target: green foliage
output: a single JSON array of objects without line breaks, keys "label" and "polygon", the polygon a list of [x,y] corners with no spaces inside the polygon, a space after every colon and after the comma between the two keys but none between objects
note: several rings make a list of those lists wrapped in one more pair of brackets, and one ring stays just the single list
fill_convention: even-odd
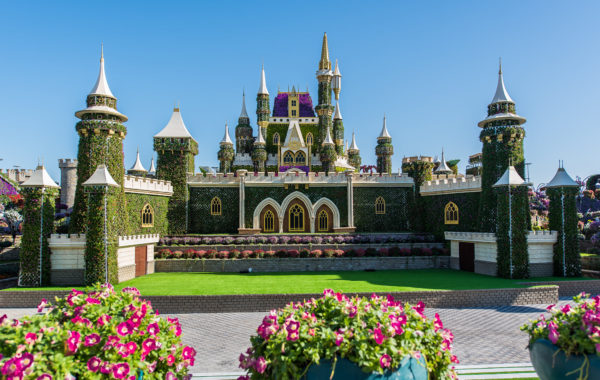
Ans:
[{"label": "green foliage", "polygon": [[430,162],[426,161],[418,160],[419,161],[408,162],[402,164],[402,172],[408,174],[414,180],[415,186],[417,189],[421,187],[425,181],[430,181],[432,178],[432,171],[434,164]]},{"label": "green foliage", "polygon": [[[554,247],[554,274],[562,277],[565,271],[568,277],[577,277],[581,275],[581,261],[579,253],[579,245],[577,223],[578,223],[576,203],[576,197],[578,193],[578,188],[549,188],[545,191],[550,199],[549,208],[549,230],[558,231],[558,240]],[[563,216],[562,203],[564,202],[564,226],[563,223]],[[564,271],[563,261],[563,253],[566,269]],[[560,201],[564,193],[564,200]],[[563,250],[563,241],[564,243],[564,253]]]},{"label": "green foliage", "polygon": [[[379,188],[361,187],[356,187],[354,190],[354,222],[357,232],[391,232],[406,231],[410,230],[409,213],[413,198],[412,192],[412,188],[399,188],[383,187]],[[375,209],[375,199],[380,196],[385,199],[385,214],[376,214]]]},{"label": "green foliage", "polygon": [[[190,187],[189,213],[190,217],[189,224],[189,231],[192,233],[237,233],[239,213],[239,191],[238,187]],[[221,215],[211,215],[211,201],[214,197],[218,197],[221,201]]]},{"label": "green foliage", "polygon": [[[88,224],[86,233],[85,262],[85,285],[91,285],[97,282],[105,282],[106,276],[105,249],[106,248],[108,271],[108,282],[113,283],[118,283],[117,249],[119,233],[116,230],[114,220],[117,215],[115,211],[119,206],[116,202],[116,195],[120,189],[109,188],[107,193],[105,194],[103,189],[94,189],[88,190],[88,201],[89,205],[88,209],[87,218]],[[107,205],[106,212],[107,217],[106,224],[106,245],[105,242],[105,235],[104,202],[105,196]]]},{"label": "green foliage", "polygon": [[512,261],[512,278],[529,278],[529,261],[527,237],[529,226],[528,189],[525,185],[518,187],[511,187],[512,219],[512,252],[509,231],[511,218],[509,216],[509,196],[507,187],[497,188],[497,228],[496,234],[497,246],[497,266],[498,276],[507,278],[511,278],[511,273],[510,264]]},{"label": "green foliage", "polygon": [[[129,217],[128,219],[130,223],[130,234],[157,234],[164,235],[168,233],[168,222],[167,215],[168,211],[169,197],[156,195],[152,195],[133,193],[126,193],[127,206]],[[150,204],[154,212],[153,225],[152,227],[141,227],[142,222],[141,213],[146,203]]]},{"label": "green foliage", "polygon": [[[478,225],[478,219],[477,215],[479,207],[480,192],[474,192],[472,193],[459,193],[430,196],[423,196],[420,198],[423,204],[423,219],[427,222],[422,224],[423,228],[418,230],[432,233],[439,239],[444,240],[444,231],[477,231]],[[445,207],[450,202],[455,203],[459,210],[459,224],[445,224]]]},{"label": "green foliage", "polygon": [[[49,284],[50,280],[50,251],[47,240],[54,231],[55,197],[58,195],[56,189],[45,189],[43,196],[43,210],[42,207],[42,190],[39,188],[22,188],[25,198],[23,233],[21,244],[21,248],[19,256],[21,269],[20,282],[21,286],[40,286]],[[41,222],[43,212],[42,259],[42,280],[40,285],[40,248]]]},{"label": "green foliage", "polygon": [[[187,174],[190,169],[189,162],[193,160],[194,156],[192,151],[186,150],[162,150],[158,151],[157,170],[157,178],[170,181],[173,188],[173,194],[169,200],[167,214],[169,233],[175,234],[179,234],[187,232],[187,216],[186,203],[189,198],[187,179]],[[157,148],[155,139],[155,149]],[[193,165],[191,169],[193,173]]]}]

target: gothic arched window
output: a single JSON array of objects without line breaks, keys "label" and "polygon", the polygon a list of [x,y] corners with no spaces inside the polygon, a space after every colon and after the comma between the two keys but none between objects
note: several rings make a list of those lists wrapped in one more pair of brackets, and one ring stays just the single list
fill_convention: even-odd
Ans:
[{"label": "gothic arched window", "polygon": [[263,218],[263,226],[264,232],[274,232],[275,230],[275,224],[274,226],[275,218],[273,213],[271,210],[267,210],[264,214]]},{"label": "gothic arched window", "polygon": [[280,137],[278,133],[275,133],[273,136],[273,145],[278,145],[280,141]]},{"label": "gothic arched window", "polygon": [[329,227],[329,222],[328,224],[329,219],[329,215],[328,214],[325,210],[321,210],[319,213],[318,218],[318,232],[324,232],[328,231]]},{"label": "gothic arched window", "polygon": [[305,165],[306,163],[306,156],[304,152],[302,151],[298,151],[295,156],[295,161],[296,165]]},{"label": "gothic arched window", "polygon": [[141,226],[144,227],[153,227],[154,223],[154,212],[150,204],[146,203],[143,207],[141,213],[141,217],[142,221]]},{"label": "gothic arched window", "polygon": [[445,224],[459,224],[459,210],[458,206],[454,203],[450,202],[446,204],[444,211],[444,220]]},{"label": "gothic arched window", "polygon": [[385,208],[385,201],[383,197],[380,196],[376,198],[375,205],[375,213],[378,214],[384,214],[386,213]]},{"label": "gothic arched window", "polygon": [[294,155],[291,151],[287,151],[284,153],[283,160],[284,164],[287,165],[294,165],[295,159],[294,160]]},{"label": "gothic arched window", "polygon": [[289,215],[289,232],[304,232],[304,208],[296,203],[295,205],[290,208]]},{"label": "gothic arched window", "polygon": [[211,215],[221,215],[222,213],[222,204],[220,198],[216,197],[215,197],[211,200]]},{"label": "gothic arched window", "polygon": [[308,133],[306,136],[306,144],[310,146],[313,145],[313,137],[312,133]]}]

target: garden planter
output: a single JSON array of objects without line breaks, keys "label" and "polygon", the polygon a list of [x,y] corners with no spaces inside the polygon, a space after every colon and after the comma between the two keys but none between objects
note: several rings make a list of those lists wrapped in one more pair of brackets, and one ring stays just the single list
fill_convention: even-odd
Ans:
[{"label": "garden planter", "polygon": [[537,373],[541,380],[574,380],[578,379],[580,374],[579,369],[583,367],[583,379],[600,379],[600,358],[595,355],[586,355],[589,362],[589,373],[586,362],[586,356],[582,355],[571,355],[567,357],[565,353],[547,339],[538,339],[530,345],[530,353],[531,361]]},{"label": "garden planter", "polygon": [[[332,380],[346,380],[350,379],[357,380],[428,380],[428,373],[425,360],[423,356],[419,359],[407,356],[402,361],[400,367],[392,371],[386,371],[384,374],[363,372],[358,365],[346,359],[338,359],[335,368],[334,375]],[[332,368],[332,360],[322,360],[319,365],[311,365],[304,379],[307,380],[325,380],[330,379]]]}]

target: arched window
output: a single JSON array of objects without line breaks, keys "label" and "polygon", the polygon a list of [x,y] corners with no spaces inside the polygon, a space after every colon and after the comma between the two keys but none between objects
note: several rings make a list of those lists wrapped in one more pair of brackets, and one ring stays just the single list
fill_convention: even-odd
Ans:
[{"label": "arched window", "polygon": [[214,197],[211,201],[211,215],[221,215],[222,213],[222,206],[221,201],[218,197]]},{"label": "arched window", "polygon": [[274,133],[273,138],[273,145],[278,145],[280,141],[280,137],[278,133]]},{"label": "arched window", "polygon": [[318,232],[324,232],[328,231],[329,227],[329,222],[328,224],[329,219],[329,215],[328,214],[325,210],[321,210],[318,215]]},{"label": "arched window", "polygon": [[291,151],[287,151],[284,153],[283,160],[284,164],[287,165],[294,165],[295,160],[294,159],[294,155]]},{"label": "arched window", "polygon": [[375,205],[375,213],[378,214],[384,214],[386,213],[385,208],[385,201],[383,197],[380,196],[376,198]]},{"label": "arched window", "polygon": [[298,151],[295,156],[295,161],[296,165],[305,165],[306,163],[306,156],[304,152],[302,151]]},{"label": "arched window", "polygon": [[150,204],[146,203],[143,207],[141,213],[142,224],[141,222],[142,227],[153,227],[154,223],[153,224],[154,218],[154,212]]},{"label": "arched window", "polygon": [[313,137],[312,133],[308,133],[306,136],[306,144],[310,146],[311,145],[313,145]]},{"label": "arched window", "polygon": [[275,220],[273,212],[271,210],[267,210],[264,214],[263,218],[263,226],[264,232],[275,232],[275,227],[274,222]]},{"label": "arched window", "polygon": [[445,224],[459,224],[459,210],[458,206],[454,203],[450,202],[446,204],[444,212],[444,220]]},{"label": "arched window", "polygon": [[289,232],[304,232],[304,209],[300,205],[296,204],[290,208],[289,215]]}]

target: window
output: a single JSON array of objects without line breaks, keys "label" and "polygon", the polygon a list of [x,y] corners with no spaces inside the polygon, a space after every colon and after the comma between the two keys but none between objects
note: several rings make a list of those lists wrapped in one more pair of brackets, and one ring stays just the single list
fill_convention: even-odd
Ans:
[{"label": "window", "polygon": [[296,100],[292,100],[291,103],[292,107],[295,107],[296,105]]},{"label": "window", "polygon": [[385,208],[385,200],[383,199],[384,198],[380,196],[376,198],[375,205],[375,213],[378,214],[384,214],[386,213]]},{"label": "window", "polygon": [[263,221],[263,228],[264,232],[275,232],[275,228],[274,223],[275,220],[273,212],[271,210],[267,210],[264,214]]},{"label": "window", "polygon": [[313,145],[313,137],[312,133],[308,133],[306,137],[306,144],[309,145]]},{"label": "window", "polygon": [[143,206],[141,214],[142,223],[142,227],[153,227],[154,213],[153,209],[149,203],[147,203]]},{"label": "window", "polygon": [[318,220],[318,232],[324,232],[328,231],[328,221],[329,217],[328,213],[324,210],[319,211]]},{"label": "window", "polygon": [[294,165],[294,156],[292,152],[290,151],[286,151],[283,157],[283,161],[285,165]]},{"label": "window", "polygon": [[300,205],[296,204],[290,208],[289,215],[289,232],[304,232],[304,209]]},{"label": "window", "polygon": [[455,224],[453,225],[459,224],[459,211],[458,207],[455,203],[451,202],[450,202],[445,206],[444,215],[444,220],[445,224]]},{"label": "window", "polygon": [[275,133],[273,136],[273,143],[274,145],[278,145],[280,140],[280,137],[278,133]]},{"label": "window", "polygon": [[306,156],[304,152],[302,151],[300,151],[296,153],[295,159],[296,165],[305,165],[306,163]]},{"label": "window", "polygon": [[294,117],[296,116],[296,110],[292,110],[291,112],[291,116]]},{"label": "window", "polygon": [[222,213],[221,201],[218,197],[214,197],[211,201],[211,215],[221,215]]}]

